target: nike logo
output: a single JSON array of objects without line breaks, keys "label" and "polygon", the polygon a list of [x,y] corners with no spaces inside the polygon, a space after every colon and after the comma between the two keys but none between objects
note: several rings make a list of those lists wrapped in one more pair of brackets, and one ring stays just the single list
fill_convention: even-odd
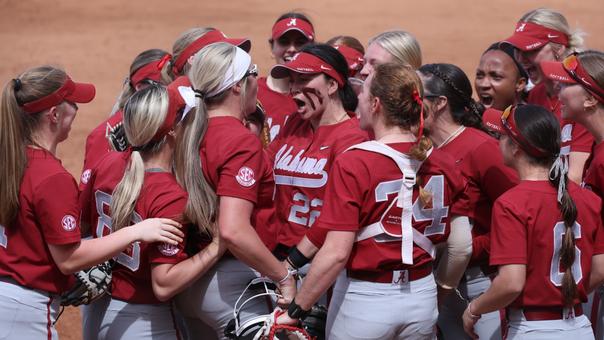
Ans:
[{"label": "nike logo", "polygon": [[549,34],[547,35],[548,39],[551,39],[559,37],[560,36],[554,35]]},{"label": "nike logo", "polygon": [[321,151],[329,148],[331,146],[322,146],[318,149]]},{"label": "nike logo", "polygon": [[331,69],[322,65],[320,65],[320,68],[323,70],[331,71]]}]

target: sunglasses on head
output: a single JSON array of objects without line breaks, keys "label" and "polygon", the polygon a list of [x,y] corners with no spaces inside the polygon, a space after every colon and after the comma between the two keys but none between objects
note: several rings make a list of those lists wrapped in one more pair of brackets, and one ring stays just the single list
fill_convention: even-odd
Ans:
[{"label": "sunglasses on head", "polygon": [[243,78],[245,78],[249,76],[252,76],[257,77],[258,75],[258,68],[257,64],[252,64],[251,68],[246,71]]},{"label": "sunglasses on head", "polygon": [[[604,98],[604,93],[600,90],[595,87],[590,83],[588,79],[579,75],[578,73],[582,73],[587,74],[587,73],[581,66],[579,62],[577,52],[575,52],[567,57],[562,61],[562,65],[569,75],[578,83],[584,87],[589,91],[593,93],[602,98]],[[580,66],[582,70],[582,72],[579,71]]]}]

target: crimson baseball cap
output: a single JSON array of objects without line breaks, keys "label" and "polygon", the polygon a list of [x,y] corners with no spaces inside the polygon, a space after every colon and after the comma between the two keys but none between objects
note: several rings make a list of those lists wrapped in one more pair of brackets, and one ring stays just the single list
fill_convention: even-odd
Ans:
[{"label": "crimson baseball cap", "polygon": [[597,98],[600,102],[604,103],[604,90],[591,76],[583,67],[580,63],[577,52],[567,57],[561,62],[544,61],[540,63],[540,66],[544,75],[549,79],[569,84],[578,84],[584,87],[589,92]]},{"label": "crimson baseball cap", "polygon": [[522,51],[530,51],[538,49],[542,47],[549,42],[557,43],[569,47],[569,40],[567,35],[563,32],[530,22],[518,22],[514,34],[508,38],[504,40]]},{"label": "crimson baseball cap", "polygon": [[272,39],[275,40],[279,38],[288,31],[295,30],[303,34],[309,41],[314,41],[314,31],[313,27],[311,23],[301,18],[285,18],[280,20],[275,23],[272,29]]},{"label": "crimson baseball cap", "polygon": [[345,58],[347,62],[349,71],[349,76],[352,76],[362,69],[364,62],[364,57],[362,53],[355,49],[344,45],[334,45],[334,48],[338,50]]},{"label": "crimson baseball cap", "polygon": [[96,92],[94,85],[86,83],[76,83],[68,76],[67,76],[62,86],[52,93],[46,96],[30,102],[24,103],[20,105],[24,112],[32,114],[40,112],[62,103],[64,101],[68,101],[74,103],[88,103],[94,99]]},{"label": "crimson baseball cap", "polygon": [[272,77],[279,79],[280,78],[286,78],[290,76],[290,72],[293,72],[303,74],[314,74],[323,73],[336,80],[340,88],[344,87],[345,81],[339,73],[329,64],[318,57],[312,54],[304,52],[300,52],[293,56],[292,59],[284,64],[280,64],[276,65],[272,68],[270,73]]},{"label": "crimson baseball cap", "polygon": [[176,74],[180,74],[189,58],[206,46],[218,42],[226,42],[243,49],[244,51],[249,52],[251,48],[251,41],[246,38],[228,38],[224,33],[216,29],[207,32],[202,36],[188,45],[174,62],[173,71]]}]

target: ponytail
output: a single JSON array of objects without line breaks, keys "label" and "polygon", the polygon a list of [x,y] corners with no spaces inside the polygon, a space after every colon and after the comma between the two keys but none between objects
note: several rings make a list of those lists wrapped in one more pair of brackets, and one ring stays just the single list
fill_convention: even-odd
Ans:
[{"label": "ponytail", "polygon": [[132,151],[128,167],[121,180],[115,188],[112,195],[111,206],[112,226],[112,230],[116,231],[131,224],[132,219],[132,215],[144,181],[145,168],[140,151]]},{"label": "ponytail", "polygon": [[560,253],[561,265],[564,270],[564,274],[562,280],[562,291],[565,307],[572,307],[574,304],[574,300],[578,295],[577,285],[572,272],[572,266],[575,260],[575,248],[576,242],[573,228],[577,217],[577,210],[576,205],[569,193],[566,187],[568,180],[567,172],[568,166],[565,156],[558,156],[551,168],[549,179],[551,184],[558,189],[558,203],[560,207],[565,226],[565,230]]}]

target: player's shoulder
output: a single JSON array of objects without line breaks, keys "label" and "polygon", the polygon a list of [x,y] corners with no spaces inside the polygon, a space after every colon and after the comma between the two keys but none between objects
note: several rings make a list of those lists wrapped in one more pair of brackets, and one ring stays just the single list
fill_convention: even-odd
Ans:
[{"label": "player's shoulder", "polygon": [[576,201],[580,201],[591,210],[596,211],[600,211],[602,204],[602,199],[594,192],[575,183],[568,179],[567,188],[572,198]]},{"label": "player's shoulder", "polygon": [[114,172],[118,169],[122,169],[128,162],[130,157],[130,153],[126,152],[110,151],[101,158],[100,158],[95,167],[92,171],[101,172],[107,171]]},{"label": "player's shoulder", "polygon": [[147,192],[156,196],[160,195],[164,195],[176,197],[186,197],[187,193],[180,185],[173,174],[169,172],[158,172],[146,170],[145,177],[143,186]]}]

